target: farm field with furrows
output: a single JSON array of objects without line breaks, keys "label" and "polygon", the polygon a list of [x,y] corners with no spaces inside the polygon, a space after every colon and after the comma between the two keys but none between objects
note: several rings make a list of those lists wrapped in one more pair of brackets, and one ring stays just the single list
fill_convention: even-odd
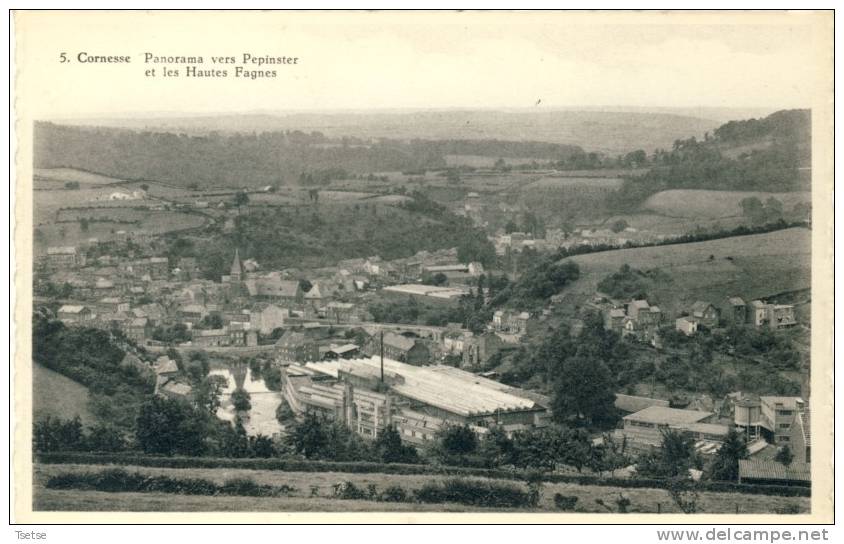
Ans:
[{"label": "farm field with furrows", "polygon": [[[555,493],[578,498],[574,512],[591,513],[608,513],[607,509],[595,501],[599,500],[611,506],[621,493],[631,501],[629,511],[636,513],[680,513],[666,490],[563,483],[544,483],[538,508],[512,509],[480,508],[448,503],[431,504],[378,502],[366,500],[346,500],[331,498],[333,485],[349,481],[363,490],[374,484],[380,492],[390,486],[399,486],[409,493],[427,484],[441,481],[446,477],[438,475],[362,474],[331,472],[292,472],[222,468],[212,469],[178,469],[127,466],[121,467],[129,472],[155,476],[162,475],[177,478],[203,478],[219,484],[234,478],[248,478],[259,484],[278,486],[287,485],[296,489],[287,497],[274,497],[198,496],[158,493],[110,493],[97,491],[48,489],[44,486],[49,478],[58,474],[94,472],[113,467],[113,465],[80,465],[36,464],[34,476],[34,503],[37,510],[53,510],[143,511],[148,510],[189,511],[446,511],[462,512],[467,511],[556,512],[553,500]],[[804,497],[788,497],[715,492],[699,492],[698,511],[704,513],[735,513],[737,507],[741,513],[759,513],[789,510],[799,512],[809,512],[810,500]],[[527,490],[526,484],[508,480],[492,480],[519,486]],[[465,478],[469,480],[485,480],[485,478]]]},{"label": "farm field with furrows", "polygon": [[570,257],[580,266],[581,276],[563,291],[590,297],[596,290],[599,282],[625,264],[642,271],[656,269],[668,275],[666,281],[654,282],[650,291],[657,302],[673,312],[699,299],[719,304],[728,296],[739,295],[747,300],[808,288],[811,284],[810,256],[811,244],[811,230],[804,228],[793,228],[769,233],[733,237],[702,242],[610,251]]}]

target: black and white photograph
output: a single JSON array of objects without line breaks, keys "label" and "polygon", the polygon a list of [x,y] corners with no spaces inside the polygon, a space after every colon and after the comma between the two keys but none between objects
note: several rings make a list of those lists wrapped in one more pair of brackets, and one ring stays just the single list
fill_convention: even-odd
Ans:
[{"label": "black and white photograph", "polygon": [[642,520],[699,523],[712,519],[829,523],[833,513],[832,258],[832,12],[313,12],[16,11],[18,83],[15,252],[14,464],[16,520],[122,522],[174,512],[210,524],[246,513],[272,523],[278,513],[380,514],[379,523],[421,523],[454,513],[551,523]]}]

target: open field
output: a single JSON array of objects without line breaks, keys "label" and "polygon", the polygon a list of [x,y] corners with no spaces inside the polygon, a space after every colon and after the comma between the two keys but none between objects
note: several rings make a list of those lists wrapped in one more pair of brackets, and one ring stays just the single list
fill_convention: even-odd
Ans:
[{"label": "open field", "polygon": [[738,295],[748,300],[796,290],[809,288],[811,284],[810,257],[811,231],[804,228],[792,228],[784,230],[755,235],[734,237],[695,243],[617,250],[570,257],[580,265],[581,277],[563,291],[591,297],[602,278],[616,271],[625,263],[640,270],[657,269],[669,275],[670,280],[653,284],[650,293],[655,301],[673,313],[699,299],[708,300],[719,306],[727,296]]},{"label": "open field", "polygon": [[[442,480],[444,476],[294,472],[236,469],[174,469],[143,467],[123,467],[131,472],[185,478],[204,478],[222,484],[225,480],[237,477],[249,478],[260,484],[293,486],[297,490],[289,497],[277,498],[229,497],[207,497],[152,493],[108,493],[92,491],[49,490],[44,487],[49,477],[64,473],[94,472],[114,465],[61,465],[35,464],[34,506],[36,510],[165,511],[463,511],[492,511],[455,504],[426,504],[339,500],[330,498],[332,484],[349,481],[364,489],[372,483],[381,491],[391,485],[399,485],[409,492],[428,483]],[[533,511],[547,512],[554,511],[553,498],[555,493],[578,497],[576,511],[598,513],[607,511],[595,502],[598,498],[611,505],[620,493],[631,500],[630,512],[678,512],[667,491],[658,489],[639,489],[558,483],[544,485],[539,507]],[[735,513],[737,507],[741,513],[768,513],[790,508],[806,513],[810,507],[809,498],[752,495],[730,493],[700,492],[698,508],[701,513]],[[315,485],[318,497],[310,496]]]},{"label": "open field", "polygon": [[52,168],[46,169],[37,167],[34,171],[34,178],[39,181],[50,182],[59,182],[63,183],[70,182],[76,182],[87,185],[99,185],[115,183],[123,181],[119,179],[71,168]]},{"label": "open field", "polygon": [[[86,242],[93,237],[102,242],[116,239],[118,231],[134,232],[144,231],[152,235],[156,235],[174,231],[199,227],[209,220],[201,215],[172,211],[153,211],[137,210],[124,206],[99,206],[78,210],[65,210],[59,213],[61,223],[55,221],[55,214],[51,220],[34,223],[40,234],[40,239],[36,240],[36,252],[39,253],[49,246],[77,246]],[[90,222],[87,231],[83,231],[79,222],[80,218],[94,218],[98,221]]]},{"label": "open field", "polygon": [[35,421],[49,416],[67,419],[79,416],[83,424],[93,424],[95,419],[88,406],[89,393],[86,387],[54,371],[34,363],[33,368],[33,411]]},{"label": "open field", "polygon": [[708,219],[725,217],[740,216],[742,212],[739,202],[744,198],[753,197],[759,198],[763,203],[767,198],[772,197],[782,202],[785,211],[789,211],[798,203],[811,203],[811,193],[806,192],[775,193],[699,190],[667,190],[653,195],[644,202],[641,209],[672,217],[682,217]]},{"label": "open field", "polygon": [[[444,158],[448,166],[467,166],[477,168],[492,168],[500,157],[473,155],[445,155]],[[513,166],[515,165],[530,164],[535,161],[541,163],[549,161],[546,159],[524,158],[501,157],[507,165]]]},{"label": "open field", "polygon": [[607,189],[616,189],[620,187],[622,182],[621,178],[609,177],[571,177],[545,176],[540,179],[527,185],[523,186],[522,190],[557,188],[564,189],[584,187]]}]

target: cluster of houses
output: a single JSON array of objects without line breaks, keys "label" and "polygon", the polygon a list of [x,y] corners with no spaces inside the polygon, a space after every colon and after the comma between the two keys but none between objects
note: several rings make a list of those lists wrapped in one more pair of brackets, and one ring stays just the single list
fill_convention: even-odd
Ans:
[{"label": "cluster of houses", "polygon": [[[680,316],[674,320],[674,329],[688,336],[692,336],[703,328],[712,330],[724,324],[739,325],[748,324],[758,328],[780,329],[795,326],[797,322],[793,305],[768,303],[756,299],[747,304],[741,297],[729,297],[725,303],[723,310],[706,301],[696,301]],[[663,311],[658,307],[643,299],[630,301],[625,305],[614,304],[603,310],[605,328],[619,333],[624,336],[632,336],[641,341],[646,341],[656,345],[659,341],[659,330],[664,324]]]},{"label": "cluster of houses", "polygon": [[646,232],[631,227],[627,227],[618,232],[605,228],[590,229],[586,228],[578,228],[571,231],[566,231],[557,228],[547,229],[543,238],[537,238],[529,233],[519,232],[504,233],[500,232],[494,236],[490,237],[498,255],[502,256],[511,253],[518,253],[526,249],[551,252],[563,248],[569,249],[581,246],[613,246],[620,247],[630,243],[651,243],[664,240],[669,237],[661,234]]},{"label": "cluster of houses", "polygon": [[723,317],[724,324],[737,325],[749,324],[756,328],[769,328],[775,330],[791,327],[797,324],[793,305],[768,303],[761,300],[754,300],[747,304],[741,297],[734,296],[727,299],[723,311],[707,301],[697,301],[691,307],[687,315],[677,318],[675,322],[675,329],[687,335],[694,335],[701,326],[711,329],[718,327],[721,323]]},{"label": "cluster of houses", "polygon": [[658,306],[649,304],[648,300],[632,300],[623,307],[613,307],[606,310],[604,314],[605,328],[619,333],[623,336],[631,336],[643,341],[656,342],[658,338],[658,331],[663,321],[663,312]]}]

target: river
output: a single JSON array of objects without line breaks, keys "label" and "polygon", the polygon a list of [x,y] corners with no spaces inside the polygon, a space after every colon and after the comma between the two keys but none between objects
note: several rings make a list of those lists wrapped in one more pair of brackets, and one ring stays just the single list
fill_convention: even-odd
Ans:
[{"label": "river", "polygon": [[[269,391],[261,377],[253,378],[251,369],[246,367],[243,388],[250,394],[251,409],[243,420],[244,427],[248,435],[253,436],[260,434],[271,437],[275,434],[284,432],[284,427],[276,420],[276,411],[282,400],[281,392]],[[217,412],[217,417],[226,421],[234,421],[236,415],[230,396],[237,386],[234,372],[229,368],[218,368],[210,371],[210,375],[223,376],[228,382],[221,395],[221,405]]]}]

